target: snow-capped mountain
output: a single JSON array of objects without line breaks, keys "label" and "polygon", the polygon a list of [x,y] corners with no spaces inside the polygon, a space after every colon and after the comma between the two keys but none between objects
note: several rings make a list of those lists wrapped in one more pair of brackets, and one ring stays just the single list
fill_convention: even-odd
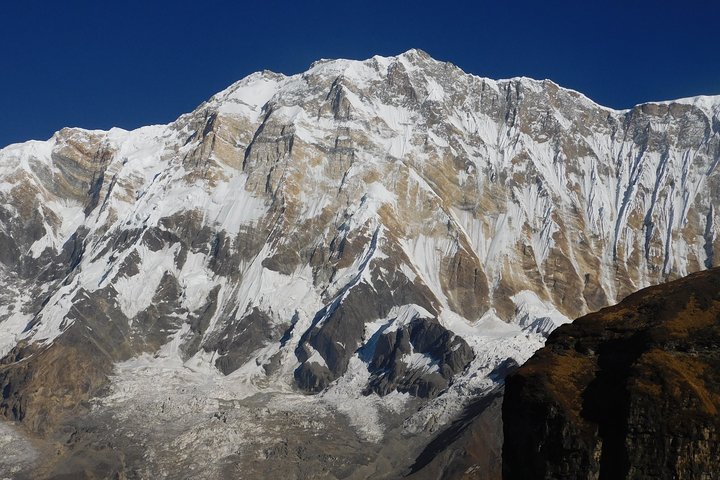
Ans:
[{"label": "snow-capped mountain", "polygon": [[[256,450],[236,448],[248,439],[238,425],[252,425],[268,439],[279,412],[301,412],[323,425],[302,424],[302,431],[327,430],[332,415],[317,412],[341,412],[361,442],[381,443],[394,435],[428,435],[450,421],[470,398],[496,388],[510,362],[524,363],[557,325],[617,301],[637,289],[719,264],[720,244],[720,97],[701,97],[640,105],[625,111],[610,110],[552,82],[520,78],[497,81],[471,75],[414,49],[396,57],[375,57],[365,61],[321,60],[299,75],[259,72],[239,81],[171,124],[105,132],[67,128],[45,141],[12,145],[0,151],[0,413],[48,436],[74,419],[110,414],[117,437],[142,430],[153,453],[137,453],[150,475],[174,469],[161,447],[164,421],[176,425],[174,451],[187,450],[187,466],[203,458],[249,465]],[[249,421],[235,406],[241,399],[271,409]],[[227,417],[209,426],[196,419],[219,412]],[[338,465],[367,465],[340,451]]]}]

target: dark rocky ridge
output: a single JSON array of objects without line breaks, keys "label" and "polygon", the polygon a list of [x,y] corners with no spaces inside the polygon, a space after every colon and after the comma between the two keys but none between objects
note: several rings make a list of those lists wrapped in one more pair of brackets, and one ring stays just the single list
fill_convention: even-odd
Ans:
[{"label": "dark rocky ridge", "polygon": [[669,283],[639,291],[617,305],[583,317],[558,329],[550,336],[546,345],[515,373],[507,377],[503,413],[505,443],[503,449],[503,477],[510,480],[531,478],[562,479],[593,478],[601,479],[650,478],[676,479],[715,478],[720,470],[720,282],[720,269],[715,268]]},{"label": "dark rocky ridge", "polygon": [[[368,369],[373,373],[365,393],[373,392],[384,395],[396,390],[425,398],[434,396],[447,387],[453,376],[466,368],[475,355],[465,340],[449,331],[433,319],[415,318],[408,324],[391,332],[378,331],[376,340],[369,343],[374,347],[368,354],[371,358]],[[425,355],[437,367],[437,371],[425,372],[421,369],[414,369],[405,363],[403,357],[415,352]]]}]

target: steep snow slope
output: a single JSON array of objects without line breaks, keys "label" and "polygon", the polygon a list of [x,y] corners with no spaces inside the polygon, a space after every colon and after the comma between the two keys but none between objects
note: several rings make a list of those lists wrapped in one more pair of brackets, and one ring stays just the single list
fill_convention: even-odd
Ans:
[{"label": "steep snow slope", "polygon": [[[243,79],[169,125],[106,132],[64,128],[48,141],[12,145],[0,151],[0,369],[3,396],[0,411],[40,431],[51,427],[60,414],[97,395],[112,373],[111,393],[96,408],[112,408],[142,400],[135,392],[155,387],[169,395],[187,383],[209,398],[240,398],[271,392],[295,399],[297,390],[320,393],[315,399],[344,411],[367,439],[383,438],[383,411],[398,412],[421,397],[423,408],[414,414],[401,413],[407,433],[436,429],[460,410],[467,399],[496,387],[511,359],[522,364],[557,325],[618,300],[636,289],[718,264],[718,206],[720,202],[720,97],[706,97],[640,105],[624,112],[608,109],[551,82],[521,78],[497,81],[479,78],[414,49],[397,57],[315,62],[307,72],[290,77],[262,71]],[[64,372],[59,359],[74,366]]]}]

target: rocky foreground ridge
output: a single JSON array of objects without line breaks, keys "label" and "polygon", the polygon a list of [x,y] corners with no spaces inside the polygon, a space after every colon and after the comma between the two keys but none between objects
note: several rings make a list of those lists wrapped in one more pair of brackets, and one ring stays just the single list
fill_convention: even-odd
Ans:
[{"label": "rocky foreground ridge", "polygon": [[497,391],[510,362],[523,363],[558,325],[613,303],[639,289],[720,263],[720,97],[699,97],[612,111],[552,82],[520,78],[496,81],[471,75],[415,49],[395,57],[374,57],[365,61],[321,60],[297,76],[260,72],[243,79],[170,124],[104,132],[67,127],[48,140],[7,146],[0,154],[0,414],[48,442],[56,460],[42,467],[43,476],[111,471],[129,478],[172,476],[192,468],[211,478],[257,474],[272,466],[280,476],[381,477],[406,472],[427,443],[476,400]]},{"label": "rocky foreground ridge", "polygon": [[636,478],[685,479],[716,478],[720,469],[720,282],[720,269],[714,268],[676,281],[642,290],[628,297],[617,305],[583,317],[553,331],[544,347],[516,372],[507,378],[502,414],[504,424],[503,479],[571,479],[586,478],[613,479]]}]

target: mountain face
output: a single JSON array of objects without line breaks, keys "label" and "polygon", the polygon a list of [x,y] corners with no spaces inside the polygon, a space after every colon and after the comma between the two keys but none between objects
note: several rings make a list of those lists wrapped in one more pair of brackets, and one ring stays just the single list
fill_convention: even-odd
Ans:
[{"label": "mountain face", "polygon": [[515,373],[507,377],[503,411],[504,436],[503,463],[504,479],[542,478],[555,479],[596,478],[657,478],[666,479],[713,478],[719,470],[720,421],[717,414],[720,403],[720,269],[715,268],[670,283],[648,288],[630,296],[617,305],[583,317],[551,334],[546,345]]},{"label": "mountain face", "polygon": [[[202,467],[207,475],[246,475],[283,465],[285,475],[370,476],[408,467],[397,458],[421,452],[411,439],[427,439],[458,415],[471,399],[496,389],[510,363],[524,363],[557,325],[606,306],[643,287],[720,264],[720,97],[699,97],[612,111],[554,83],[523,78],[498,81],[479,78],[413,49],[397,57],[316,62],[306,73],[288,76],[263,71],[243,79],[170,124],[129,131],[64,129],[47,141],[11,145],[0,152],[0,413],[48,439],[66,461],[46,467],[45,474],[70,474],[93,468],[142,478]],[[297,441],[320,433],[336,441]],[[111,425],[111,437],[96,425]]]}]

